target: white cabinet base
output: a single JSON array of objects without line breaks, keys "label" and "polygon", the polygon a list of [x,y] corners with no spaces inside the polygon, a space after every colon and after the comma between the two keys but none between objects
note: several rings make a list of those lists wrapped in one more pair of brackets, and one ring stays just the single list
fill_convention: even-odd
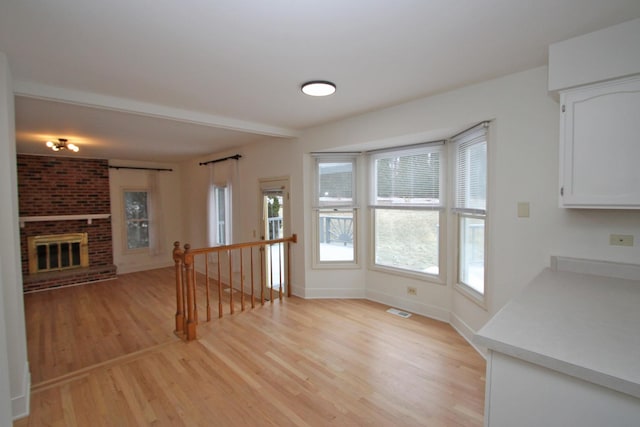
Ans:
[{"label": "white cabinet base", "polygon": [[636,427],[640,425],[640,399],[551,370],[495,351],[491,351],[487,363],[485,425],[492,427],[541,427],[569,427],[573,426],[588,427]]}]

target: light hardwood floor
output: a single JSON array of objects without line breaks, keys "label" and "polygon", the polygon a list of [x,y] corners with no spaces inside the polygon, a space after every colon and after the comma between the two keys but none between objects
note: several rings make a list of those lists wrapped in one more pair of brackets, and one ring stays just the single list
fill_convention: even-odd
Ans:
[{"label": "light hardwood floor", "polygon": [[[193,426],[482,426],[485,361],[447,324],[419,316],[403,319],[385,312],[387,306],[363,300],[305,300],[294,297],[198,325],[199,340],[187,344],[173,337],[174,294],[171,268],[122,276],[115,281],[25,296],[31,370],[34,377],[30,417],[16,422],[14,426],[172,426],[176,425]],[[45,326],[49,321],[64,323]],[[62,355],[50,354],[62,350]]]}]

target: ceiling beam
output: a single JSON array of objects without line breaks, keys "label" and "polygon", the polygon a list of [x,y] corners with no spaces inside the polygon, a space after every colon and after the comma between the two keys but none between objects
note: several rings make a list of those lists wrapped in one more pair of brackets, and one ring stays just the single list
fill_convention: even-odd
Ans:
[{"label": "ceiling beam", "polygon": [[300,132],[296,130],[262,123],[246,121],[222,116],[181,109],[123,98],[51,86],[35,83],[18,81],[14,81],[14,95],[19,96],[65,103],[83,106],[110,110],[133,114],[165,119],[212,127],[275,137],[290,138],[298,137]]}]

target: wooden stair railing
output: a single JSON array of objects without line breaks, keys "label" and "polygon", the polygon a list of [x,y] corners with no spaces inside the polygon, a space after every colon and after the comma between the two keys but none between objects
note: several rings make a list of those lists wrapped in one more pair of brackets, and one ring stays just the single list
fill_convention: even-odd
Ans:
[{"label": "wooden stair railing", "polygon": [[[173,255],[176,279],[176,298],[177,308],[175,318],[175,333],[189,341],[196,338],[196,328],[198,321],[197,286],[196,281],[198,260],[204,267],[201,272],[204,276],[204,293],[206,304],[207,321],[211,321],[211,299],[210,288],[211,284],[210,265],[214,260],[217,265],[217,272],[214,280],[218,287],[218,317],[223,317],[223,288],[229,288],[229,313],[234,315],[234,275],[239,274],[240,310],[245,311],[245,267],[248,261],[250,270],[250,296],[251,308],[255,308],[255,276],[256,262],[260,269],[260,303],[264,305],[266,276],[265,270],[266,250],[270,251],[269,261],[270,283],[274,284],[273,247],[277,245],[278,272],[279,276],[278,298],[282,300],[284,286],[288,297],[291,295],[290,243],[297,243],[297,234],[284,238],[204,248],[192,249],[188,243],[181,250],[179,241],[174,243]],[[227,256],[228,270],[228,277],[223,277],[221,254]],[[270,286],[268,300],[274,302],[273,286]],[[286,271],[285,278],[280,265],[283,254]],[[235,272],[233,268],[234,258],[239,265],[239,270]],[[282,244],[286,244],[286,252],[282,254]],[[259,256],[254,258],[254,252],[258,252]]]}]

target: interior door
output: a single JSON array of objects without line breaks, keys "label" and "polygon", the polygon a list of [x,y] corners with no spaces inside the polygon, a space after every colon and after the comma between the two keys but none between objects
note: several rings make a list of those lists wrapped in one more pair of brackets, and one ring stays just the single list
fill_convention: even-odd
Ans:
[{"label": "interior door", "polygon": [[[288,178],[260,180],[261,218],[260,228],[262,240],[274,240],[289,236],[288,205],[289,197]],[[286,247],[284,243],[279,243],[266,246],[263,259],[264,264],[263,269],[265,276],[264,284],[265,297],[270,300],[272,291],[276,299],[276,294],[287,281],[287,273],[285,255]]]}]

